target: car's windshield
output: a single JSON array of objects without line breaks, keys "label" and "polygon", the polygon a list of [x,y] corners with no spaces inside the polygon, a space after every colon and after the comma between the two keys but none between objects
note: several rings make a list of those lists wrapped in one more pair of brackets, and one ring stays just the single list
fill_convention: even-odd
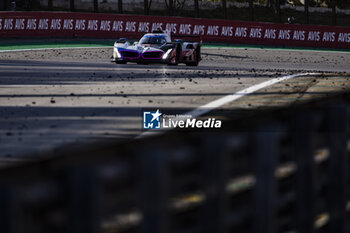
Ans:
[{"label": "car's windshield", "polygon": [[162,44],[166,43],[166,40],[164,36],[158,35],[146,35],[142,37],[140,41],[140,44]]}]

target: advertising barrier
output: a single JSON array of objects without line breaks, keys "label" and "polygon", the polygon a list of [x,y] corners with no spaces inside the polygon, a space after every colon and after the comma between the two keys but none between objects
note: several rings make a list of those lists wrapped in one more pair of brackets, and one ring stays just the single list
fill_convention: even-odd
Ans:
[{"label": "advertising barrier", "polygon": [[204,42],[215,42],[239,44],[271,45],[276,46],[309,47],[350,49],[350,27],[320,26],[250,22],[209,19],[174,17],[150,16],[115,14],[106,14],[59,12],[0,12],[0,34],[1,38],[21,37],[29,38],[40,37],[80,37],[103,38],[116,38],[123,37],[136,39],[140,37],[145,33],[158,29],[166,30],[178,35],[201,35]]}]

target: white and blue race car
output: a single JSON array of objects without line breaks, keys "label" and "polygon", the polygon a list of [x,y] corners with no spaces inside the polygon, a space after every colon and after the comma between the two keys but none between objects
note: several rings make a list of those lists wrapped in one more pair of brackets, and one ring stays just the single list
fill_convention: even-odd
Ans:
[{"label": "white and blue race car", "polygon": [[[125,38],[121,38],[114,43],[113,57],[112,61],[118,64],[125,64],[128,62],[134,62],[139,64],[158,63],[164,63],[170,65],[178,65],[179,63],[183,63],[189,66],[197,66],[201,59],[201,41],[199,36],[192,36],[190,37],[198,39],[197,41],[185,42],[181,39],[176,39],[172,41],[170,35],[162,31],[152,31],[154,32],[145,34],[140,40],[131,45]],[[176,38],[188,37],[190,36],[179,36]]]}]

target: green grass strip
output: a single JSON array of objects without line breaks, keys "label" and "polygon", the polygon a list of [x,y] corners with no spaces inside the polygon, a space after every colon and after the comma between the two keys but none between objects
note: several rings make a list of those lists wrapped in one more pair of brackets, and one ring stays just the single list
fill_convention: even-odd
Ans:
[{"label": "green grass strip", "polygon": [[212,48],[228,48],[253,49],[260,49],[279,50],[292,50],[311,51],[318,51],[337,52],[349,52],[350,54],[350,50],[344,49],[323,48],[300,47],[287,47],[277,46],[257,45],[235,44],[227,44],[213,43],[209,43],[207,44],[203,44],[203,47]]}]

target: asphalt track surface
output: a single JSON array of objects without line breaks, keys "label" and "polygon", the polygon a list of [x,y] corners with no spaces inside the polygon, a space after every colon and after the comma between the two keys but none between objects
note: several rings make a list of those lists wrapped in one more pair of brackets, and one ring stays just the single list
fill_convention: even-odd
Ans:
[{"label": "asphalt track surface", "polygon": [[133,139],[142,133],[142,113],[144,109],[170,109],[175,113],[185,113],[218,99],[266,81],[291,74],[312,72],[317,74],[297,77],[269,86],[249,95],[219,107],[232,112],[243,109],[261,109],[269,107],[290,105],[296,102],[329,95],[350,89],[350,53],[346,52],[264,49],[202,48],[203,59],[198,67],[188,67],[181,65],[175,67],[163,65],[139,65],[135,64],[119,65],[110,62],[112,48],[98,48],[76,49],[70,48],[49,50],[0,52],[0,164],[6,165],[19,159],[36,158],[43,153],[54,155],[57,148],[80,146],[97,141],[116,141]]}]

